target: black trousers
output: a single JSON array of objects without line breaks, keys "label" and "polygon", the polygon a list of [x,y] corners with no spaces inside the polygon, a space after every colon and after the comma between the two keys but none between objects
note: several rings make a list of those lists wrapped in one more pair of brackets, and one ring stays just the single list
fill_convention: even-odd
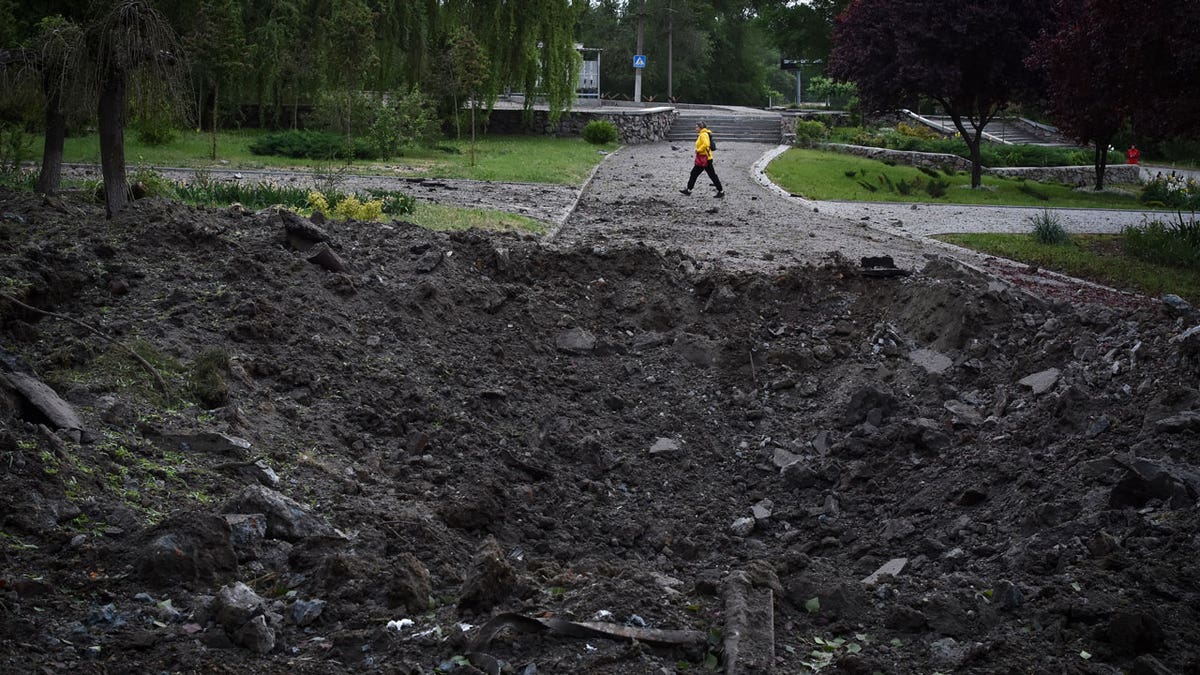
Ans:
[{"label": "black trousers", "polygon": [[707,173],[710,179],[718,192],[723,191],[721,182],[715,171],[714,165],[714,161],[710,160],[705,167],[697,166],[693,166],[690,175],[687,187],[689,191],[693,188],[699,175],[703,172]]}]

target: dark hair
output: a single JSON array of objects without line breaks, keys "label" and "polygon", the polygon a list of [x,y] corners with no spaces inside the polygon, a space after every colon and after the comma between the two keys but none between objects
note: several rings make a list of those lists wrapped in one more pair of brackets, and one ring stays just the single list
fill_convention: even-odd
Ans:
[{"label": "dark hair", "polygon": [[696,123],[697,126],[703,128],[708,128],[703,120],[698,120]]}]

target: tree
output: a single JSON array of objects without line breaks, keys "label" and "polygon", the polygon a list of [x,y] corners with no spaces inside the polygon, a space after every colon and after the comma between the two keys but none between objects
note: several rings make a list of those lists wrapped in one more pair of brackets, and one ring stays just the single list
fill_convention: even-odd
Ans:
[{"label": "tree", "polygon": [[70,99],[71,88],[77,85],[79,62],[83,46],[83,33],[78,25],[61,17],[51,17],[42,21],[37,41],[39,47],[37,59],[44,98],[44,138],[42,164],[35,191],[45,194],[53,194],[59,189],[67,125],[67,103]]},{"label": "tree", "polygon": [[322,21],[326,36],[324,55],[327,81],[339,83],[345,106],[342,119],[348,163],[353,160],[353,99],[360,88],[368,71],[377,60],[374,48],[375,31],[374,27],[375,17],[363,0],[335,0],[330,16]]},{"label": "tree", "polygon": [[1135,82],[1132,73],[1135,63],[1128,52],[1129,41],[1125,39],[1128,19],[1104,13],[1102,0],[1059,0],[1055,6],[1054,26],[1044,32],[1029,60],[1030,65],[1043,75],[1051,117],[1062,132],[1081,144],[1094,144],[1095,190],[1103,189],[1109,147],[1112,140],[1128,122],[1132,106],[1137,105]]},{"label": "tree", "polygon": [[471,143],[470,150],[471,166],[475,165],[476,121],[476,111],[481,89],[487,77],[489,66],[487,56],[472,33],[464,28],[459,28],[451,37],[446,56],[447,78],[447,88],[454,102],[454,116],[457,134],[460,104],[460,96],[470,99],[471,117]]},{"label": "tree", "polygon": [[786,57],[811,61],[823,61],[827,62],[833,45],[832,38],[835,17],[845,10],[851,0],[814,0],[805,4],[799,4],[779,2],[766,3],[762,10],[762,16],[767,25],[767,32],[773,43]]},{"label": "tree", "polygon": [[189,42],[190,52],[207,72],[207,79],[211,89],[211,109],[210,130],[211,160],[217,160],[217,129],[219,117],[219,106],[222,84],[229,84],[245,65],[244,61],[247,44],[244,36],[240,3],[235,0],[203,0],[198,25]]},{"label": "tree", "polygon": [[[124,142],[124,134],[131,95],[135,106],[143,105],[161,89],[150,84],[170,87],[181,79],[182,65],[181,49],[176,35],[162,14],[142,0],[121,0],[88,24],[85,40],[89,54],[88,77],[97,105],[101,161],[107,216],[111,218],[126,208],[131,196],[126,174]],[[175,100],[188,100],[175,96]]]},{"label": "tree", "polygon": [[985,126],[1013,99],[1031,90],[1035,78],[1024,62],[1042,26],[1044,10],[1039,0],[966,0],[951,5],[935,0],[855,0],[836,21],[830,72],[839,79],[855,81],[865,109],[876,110],[893,107],[923,96],[939,102],[968,146],[972,168],[972,187],[980,187],[982,171],[980,147]]}]

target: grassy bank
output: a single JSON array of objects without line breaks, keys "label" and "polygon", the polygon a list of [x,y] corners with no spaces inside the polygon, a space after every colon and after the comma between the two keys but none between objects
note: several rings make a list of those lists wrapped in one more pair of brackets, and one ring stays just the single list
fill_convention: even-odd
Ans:
[{"label": "grassy bank", "polygon": [[896,165],[845,154],[807,149],[791,148],[771,162],[765,171],[770,179],[788,192],[816,200],[911,202],[1077,208],[1144,208],[1136,199],[1137,186],[1124,186],[1128,193],[1080,191],[1064,185],[986,176],[980,189],[971,189],[969,172],[924,172],[914,167]]},{"label": "grassy bank", "polygon": [[1195,305],[1200,305],[1200,268],[1163,265],[1144,261],[1128,255],[1122,235],[1072,235],[1069,242],[1062,244],[1042,244],[1031,234],[951,234],[936,236],[939,240],[1116,288],[1151,296],[1173,293],[1179,295]]},{"label": "grassy bank", "polygon": [[[402,155],[383,161],[355,161],[349,165],[353,172],[391,175],[576,185],[582,183],[603,156],[598,149],[579,138],[562,138],[519,136],[487,136],[477,140],[473,164],[469,140],[449,140],[440,142],[436,147],[417,147],[405,149]],[[189,131],[180,133],[174,141],[164,145],[150,146],[138,142],[134,134],[126,137],[126,158],[129,163],[157,166],[242,169],[289,168],[328,170],[346,166],[344,161],[321,162],[251,154],[249,145],[265,133],[258,131],[223,132],[218,134],[218,161],[211,160],[210,136],[206,133]],[[67,138],[64,150],[65,162],[99,163],[99,137],[92,135]],[[609,146],[602,149],[613,150],[617,146]]]}]

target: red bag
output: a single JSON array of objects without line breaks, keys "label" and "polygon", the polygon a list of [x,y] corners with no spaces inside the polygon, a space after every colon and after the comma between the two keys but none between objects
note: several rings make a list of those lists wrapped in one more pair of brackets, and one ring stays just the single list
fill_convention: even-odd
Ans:
[{"label": "red bag", "polygon": [[702,167],[706,167],[708,164],[708,159],[705,153],[697,152],[695,158],[695,166]]}]

